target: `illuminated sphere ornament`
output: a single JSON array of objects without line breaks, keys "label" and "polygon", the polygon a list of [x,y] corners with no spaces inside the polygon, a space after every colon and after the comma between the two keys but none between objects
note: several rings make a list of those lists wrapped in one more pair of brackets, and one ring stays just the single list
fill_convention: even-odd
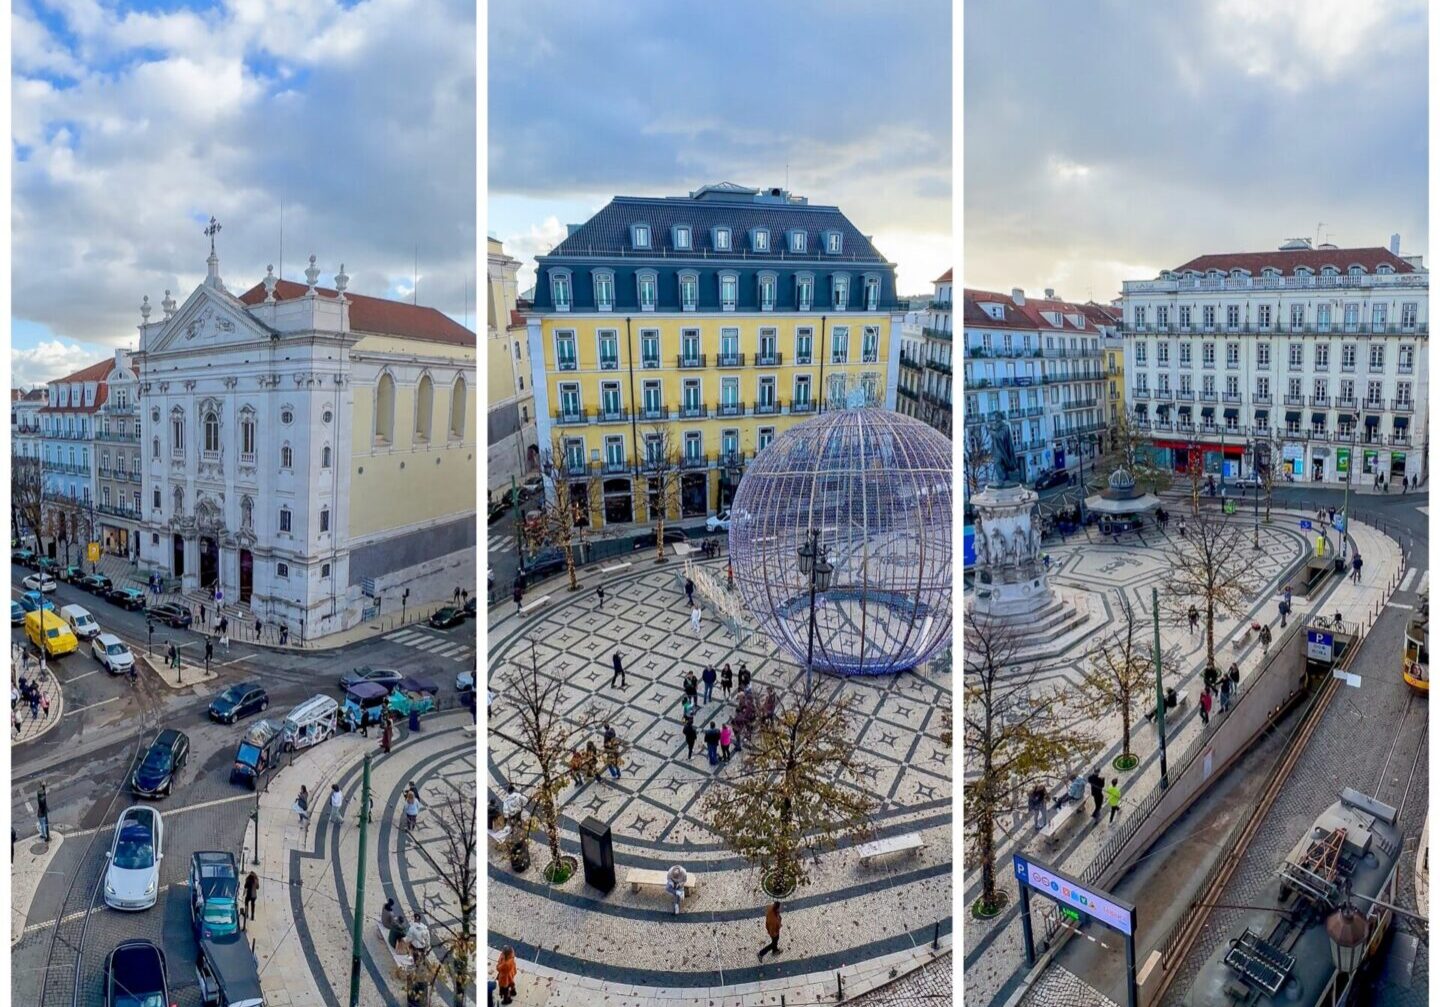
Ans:
[{"label": "illuminated sphere ornament", "polygon": [[[813,647],[814,669],[838,675],[878,675],[913,669],[950,643],[952,628],[952,445],[948,439],[917,419],[874,407],[829,410],[783,433],[747,467],[732,502],[729,544],[734,583],[755,623],[788,655],[804,666],[810,646],[811,573],[818,572]],[[818,558],[810,544],[818,531]]]}]

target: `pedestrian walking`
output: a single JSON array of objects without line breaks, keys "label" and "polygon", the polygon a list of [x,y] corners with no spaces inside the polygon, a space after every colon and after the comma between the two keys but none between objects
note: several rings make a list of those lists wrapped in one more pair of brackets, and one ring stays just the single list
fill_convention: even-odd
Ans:
[{"label": "pedestrian walking", "polygon": [[742,661],[738,673],[738,688],[742,693],[749,689],[751,682],[751,674],[745,662]]},{"label": "pedestrian walking", "polygon": [[207,636],[205,640],[205,646],[204,655],[206,672],[209,672],[213,655],[213,638]]},{"label": "pedestrian walking", "polygon": [[1098,821],[1103,801],[1104,781],[1097,768],[1087,778],[1094,805],[1094,810],[1091,817],[1093,821]]},{"label": "pedestrian walking", "polygon": [[586,742],[585,759],[585,774],[592,780],[599,780],[601,773],[599,752],[593,740]]},{"label": "pedestrian walking", "polygon": [[667,873],[666,890],[672,899],[673,914],[678,915],[681,904],[685,897],[685,892],[688,875],[682,865],[673,865]]},{"label": "pedestrian walking", "polygon": [[501,999],[501,1005],[510,1005],[517,994],[516,983],[517,963],[513,947],[506,945],[502,950],[496,965],[496,980]]},{"label": "pedestrian walking", "polygon": [[687,716],[684,720],[683,734],[687,745],[687,759],[693,758],[694,747],[699,735],[691,717]]},{"label": "pedestrian walking", "polygon": [[598,601],[597,608],[604,610],[603,609],[605,598],[605,591],[603,585],[598,585],[596,589],[596,593]]},{"label": "pedestrian walking", "polygon": [[1227,676],[1221,678],[1219,685],[1220,703],[1221,713],[1228,712],[1231,701],[1231,694],[1232,688],[1230,678]]},{"label": "pedestrian walking", "polygon": [[228,632],[228,620],[222,618],[221,623],[219,642],[221,646],[225,649],[228,655],[230,651],[230,638]]},{"label": "pedestrian walking", "polygon": [[148,615],[146,620],[147,638],[147,653],[153,655],[153,646],[154,622]]},{"label": "pedestrian walking", "polygon": [[1047,823],[1046,810],[1046,792],[1043,786],[1037,785],[1030,790],[1028,797],[1028,807],[1033,817],[1034,827],[1037,832],[1041,831]]},{"label": "pedestrian walking", "polygon": [[729,663],[727,662],[720,671],[720,685],[725,699],[729,699],[732,689],[734,676]]},{"label": "pedestrian walking", "polygon": [[572,750],[569,762],[569,768],[573,785],[578,788],[584,784],[583,772],[585,760],[582,749],[577,745]]},{"label": "pedestrian walking", "polygon": [[48,799],[45,785],[41,783],[38,788],[37,795],[37,822],[39,837],[43,842],[49,843],[50,833],[48,814]]},{"label": "pedestrian walking", "polygon": [[773,901],[771,905],[766,911],[765,920],[766,933],[771,937],[770,942],[758,951],[757,958],[762,960],[767,953],[780,953],[780,948],[778,943],[782,926],[781,911],[781,905],[779,901]]},{"label": "pedestrian walking", "polygon": [[1121,792],[1117,778],[1112,778],[1109,786],[1105,788],[1104,793],[1109,810],[1108,824],[1113,824],[1114,819],[1120,810]]},{"label": "pedestrian walking", "polygon": [[708,666],[704,668],[701,678],[704,684],[704,697],[703,701],[706,705],[711,701],[714,687],[716,683],[718,676],[715,668]]},{"label": "pedestrian walking", "polygon": [[693,673],[687,671],[684,676],[682,682],[683,691],[687,699],[698,702],[698,680]]},{"label": "pedestrian walking", "polygon": [[1190,632],[1192,636],[1198,628],[1200,614],[1198,608],[1193,605],[1189,608],[1188,615]]},{"label": "pedestrian walking", "polygon": [[514,584],[512,595],[517,614],[521,612],[523,598],[524,594],[522,585],[517,578]]},{"label": "pedestrian walking", "polygon": [[1233,662],[1228,673],[1228,678],[1233,692],[1238,692],[1238,686],[1240,679],[1240,670],[1237,662]]},{"label": "pedestrian walking", "polygon": [[459,606],[461,599],[461,587],[456,586],[452,595],[452,602],[455,606]]},{"label": "pedestrian walking", "polygon": [[1268,654],[1268,647],[1272,639],[1272,632],[1268,624],[1262,626],[1260,632],[1260,640],[1262,644],[1262,655]]},{"label": "pedestrian walking", "polygon": [[704,740],[706,745],[709,763],[713,767],[718,765],[719,759],[718,750],[722,733],[715,727],[713,719],[705,730]]},{"label": "pedestrian walking", "polygon": [[246,921],[253,920],[256,914],[260,881],[256,872],[252,870],[248,873],[244,885],[244,917]]},{"label": "pedestrian walking", "polygon": [[1363,566],[1363,559],[1357,551],[1352,560],[1353,580],[1356,584],[1360,584]]},{"label": "pedestrian walking", "polygon": [[282,647],[288,645],[288,637],[289,631],[288,624],[282,623],[279,627],[279,642]]},{"label": "pedestrian walking", "polygon": [[1186,538],[1186,523],[1183,517],[1179,519],[1178,528],[1179,533],[1182,538]]},{"label": "pedestrian walking", "polygon": [[388,710],[382,717],[382,724],[381,747],[383,753],[387,755],[390,754],[393,742],[393,719]]},{"label": "pedestrian walking", "polygon": [[697,605],[692,608],[690,622],[692,630],[698,638],[700,633],[701,621],[701,608]]},{"label": "pedestrian walking", "polygon": [[302,785],[292,809],[297,812],[299,823],[302,827],[306,826],[310,817],[309,808],[309,798],[307,786]]},{"label": "pedestrian walking", "polygon": [[415,830],[420,809],[418,793],[412,784],[406,793],[404,808],[405,823],[406,831],[413,834]]},{"label": "pedestrian walking", "polygon": [[613,779],[621,779],[620,760],[620,744],[616,736],[612,735],[605,740],[605,757],[606,769]]},{"label": "pedestrian walking", "polygon": [[694,605],[694,594],[695,586],[693,580],[687,576],[684,587],[687,599],[687,603],[693,607]]},{"label": "pedestrian walking", "polygon": [[721,757],[723,763],[730,761],[731,753],[731,748],[734,741],[734,732],[731,724],[728,722],[723,725],[720,734]]},{"label": "pedestrian walking", "polygon": [[626,684],[625,672],[620,651],[617,649],[612,656],[612,665],[613,669],[612,678],[610,682],[610,687],[615,689],[618,679],[619,688],[625,688]]},{"label": "pedestrian walking", "polygon": [[199,621],[202,627],[207,624],[207,608],[202,602],[199,606]]},{"label": "pedestrian walking", "polygon": [[1201,721],[1203,725],[1208,725],[1213,702],[1211,692],[1208,686],[1202,688],[1202,693],[1199,700]]},{"label": "pedestrian walking", "polygon": [[339,784],[336,783],[332,785],[332,790],[329,799],[329,815],[338,830],[343,818],[342,810],[343,808],[343,796]]},{"label": "pedestrian walking", "polygon": [[405,938],[414,964],[419,965],[428,954],[431,946],[431,934],[423,910],[417,908],[411,921],[405,932]]},{"label": "pedestrian walking", "polygon": [[1278,610],[1280,617],[1280,624],[1281,628],[1285,628],[1287,624],[1290,611],[1290,603],[1286,600],[1282,599],[1278,606]]}]

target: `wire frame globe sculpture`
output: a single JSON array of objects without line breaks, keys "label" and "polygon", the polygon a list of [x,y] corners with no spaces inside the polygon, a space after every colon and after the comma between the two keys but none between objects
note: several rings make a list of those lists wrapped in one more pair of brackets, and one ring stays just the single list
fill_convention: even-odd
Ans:
[{"label": "wire frame globe sculpture", "polygon": [[732,502],[729,544],[734,584],[760,630],[803,666],[810,652],[811,570],[820,571],[815,598],[814,669],[842,676],[887,674],[915,668],[951,642],[953,565],[952,450],[950,440],[918,420],[872,406],[825,412],[783,433],[747,467]]}]

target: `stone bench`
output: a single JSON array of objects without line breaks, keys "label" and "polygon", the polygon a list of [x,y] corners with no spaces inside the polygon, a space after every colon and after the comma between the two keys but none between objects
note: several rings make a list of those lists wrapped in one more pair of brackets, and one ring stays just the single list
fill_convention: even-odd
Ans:
[{"label": "stone bench", "polygon": [[[651,887],[665,890],[668,882],[668,872],[664,870],[658,870],[638,868],[630,868],[626,875],[625,882],[631,886],[632,893],[638,893],[642,887]],[[698,875],[693,872],[687,872],[685,887],[687,898],[698,890],[700,884]]]},{"label": "stone bench", "polygon": [[377,917],[375,925],[382,944],[389,952],[392,958],[397,972],[410,970],[413,966],[412,956],[408,954],[402,954],[389,944],[389,931]]},{"label": "stone bench", "polygon": [[1049,810],[1049,820],[1044,828],[1040,829],[1040,834],[1048,844],[1053,845],[1058,841],[1060,835],[1076,817],[1081,819],[1085,817],[1082,813],[1086,799],[1084,795],[1078,800],[1068,800],[1061,808]]},{"label": "stone bench", "polygon": [[918,852],[926,844],[919,833],[908,833],[869,842],[855,848],[861,864],[868,864],[871,859],[895,853],[911,851]]},{"label": "stone bench", "polygon": [[[1176,715],[1186,707],[1188,700],[1188,691],[1180,689],[1177,693],[1177,700],[1176,704],[1173,708],[1167,707],[1167,719],[1173,715]],[[1146,721],[1153,721],[1155,717],[1155,709],[1152,707],[1146,711]]]}]

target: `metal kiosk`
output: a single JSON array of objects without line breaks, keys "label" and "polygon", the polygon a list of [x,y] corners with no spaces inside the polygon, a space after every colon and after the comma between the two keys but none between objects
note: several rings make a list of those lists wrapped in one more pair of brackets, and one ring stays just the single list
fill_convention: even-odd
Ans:
[{"label": "metal kiosk", "polygon": [[604,822],[592,816],[579,823],[583,866],[586,884],[608,894],[616,885],[611,829]]},{"label": "metal kiosk", "polygon": [[1013,862],[1021,899],[1021,915],[1026,963],[1032,967],[1036,960],[1031,918],[1031,890],[1047,897],[1059,904],[1063,912],[1079,922],[1086,916],[1122,934],[1125,939],[1127,1007],[1139,1007],[1134,936],[1136,925],[1136,911],[1134,905],[1123,901],[1110,894],[1082,884],[1071,877],[1046,865],[1018,854],[1013,854]]}]

